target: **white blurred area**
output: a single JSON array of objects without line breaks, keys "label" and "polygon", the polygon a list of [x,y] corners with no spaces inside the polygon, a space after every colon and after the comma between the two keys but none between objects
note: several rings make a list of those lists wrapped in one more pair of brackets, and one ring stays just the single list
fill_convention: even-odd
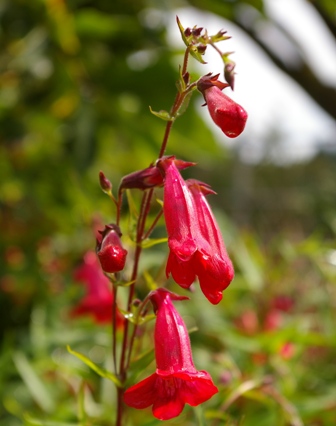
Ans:
[{"label": "white blurred area", "polygon": [[[231,22],[191,8],[175,10],[184,28],[196,26],[207,28],[209,34],[214,34],[224,28],[232,38],[218,45],[221,50],[235,52],[231,57],[236,63],[235,90],[225,89],[225,93],[232,97],[247,110],[249,116],[245,131],[237,139],[229,140],[212,122],[210,125],[218,141],[231,149],[236,150],[243,162],[254,163],[266,161],[284,165],[297,162],[308,161],[321,150],[336,150],[336,122],[328,115],[293,81],[276,67],[251,38]],[[304,0],[265,0],[267,14],[286,28],[299,45],[302,53],[307,59],[320,79],[336,87],[336,48],[333,39],[311,6]],[[295,66],[295,61],[300,61],[300,57],[289,41],[278,32],[264,25],[261,18],[259,31],[263,31],[269,38],[275,38],[277,47],[282,55]],[[202,65],[193,60],[198,73],[202,75],[210,72],[223,74],[223,64],[217,52],[209,46],[204,58],[207,64]],[[182,43],[174,16],[166,17],[169,38],[177,49]],[[250,19],[249,13],[258,13],[253,10],[241,9],[242,19]],[[210,118],[205,110],[201,111],[202,96],[199,102],[202,117],[210,122]]]}]

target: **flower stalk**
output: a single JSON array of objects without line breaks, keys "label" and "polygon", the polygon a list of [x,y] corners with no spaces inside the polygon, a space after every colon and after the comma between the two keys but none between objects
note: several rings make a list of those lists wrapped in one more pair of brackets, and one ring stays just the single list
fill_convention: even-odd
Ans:
[{"label": "flower stalk", "polygon": [[[152,406],[153,415],[160,420],[168,420],[179,415],[186,404],[195,407],[211,398],[218,390],[208,372],[196,369],[193,360],[189,335],[184,321],[174,306],[173,302],[188,299],[161,287],[151,291],[141,302],[137,298],[137,289],[139,285],[139,264],[144,247],[143,242],[148,239],[163,215],[167,231],[169,255],[166,266],[167,280],[170,276],[181,288],[189,289],[197,279],[204,296],[214,305],[221,301],[225,289],[233,279],[234,271],[216,220],[206,199],[207,195],[214,193],[207,184],[192,179],[184,180],[180,172],[187,167],[194,166],[193,162],[176,159],[173,155],[165,156],[173,124],[187,107],[191,95],[197,90],[203,94],[211,117],[227,136],[236,137],[243,131],[247,116],[243,108],[233,102],[222,90],[233,85],[233,63],[227,59],[229,53],[221,55],[230,66],[226,69],[227,82],[221,82],[218,75],[208,74],[192,82],[187,68],[190,55],[202,64],[208,44],[220,52],[215,43],[229,38],[222,30],[212,37],[202,28],[195,27],[184,29],[177,17],[177,22],[183,41],[186,46],[177,84],[177,92],[170,111],[150,112],[167,121],[157,159],[148,167],[123,177],[120,183],[117,198],[112,195],[112,185],[102,171],[99,175],[100,186],[116,205],[115,223],[107,225],[98,237],[96,253],[101,265],[100,275],[104,278],[105,287],[88,286],[91,292],[90,301],[98,294],[109,301],[109,320],[112,324],[112,353],[117,387],[116,426],[122,426],[125,405],[139,409]],[[152,375],[125,390],[132,359],[132,354],[140,324],[144,322],[145,310],[150,300],[156,317],[154,334],[156,369]],[[123,246],[121,228],[121,209],[125,190],[143,190],[136,226],[133,252],[131,257]],[[154,193],[157,187],[163,187],[163,207],[148,226],[147,222],[151,212]],[[118,287],[124,285],[128,292],[125,312],[118,308]],[[114,288],[106,290],[106,279]],[[125,268],[131,261],[133,266]]]}]

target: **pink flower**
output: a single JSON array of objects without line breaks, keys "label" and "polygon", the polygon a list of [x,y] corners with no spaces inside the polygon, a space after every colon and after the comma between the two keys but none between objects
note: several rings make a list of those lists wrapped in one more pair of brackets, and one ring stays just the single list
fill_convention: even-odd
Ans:
[{"label": "pink flower", "polygon": [[106,225],[104,231],[99,232],[102,236],[100,241],[97,241],[97,254],[102,268],[105,272],[110,273],[115,273],[120,271],[124,269],[127,254],[127,250],[125,250],[122,246],[120,238],[121,237],[121,233],[117,225],[112,224],[110,225]]},{"label": "pink flower", "polygon": [[[87,293],[75,308],[71,311],[71,315],[75,317],[78,316],[91,315],[97,323],[110,323],[112,320],[112,313],[113,295],[110,289],[110,284],[108,279],[104,274],[100,266],[96,253],[90,251],[85,254],[83,264],[75,271],[74,276],[75,280],[83,283],[86,287]],[[117,318],[119,323],[121,324],[122,320],[120,313]]]},{"label": "pink flower", "polygon": [[229,85],[218,80],[218,75],[214,76],[209,74],[199,79],[197,86],[204,96],[210,115],[215,124],[220,127],[223,132],[230,138],[234,138],[240,135],[244,129],[248,116],[245,110],[238,104],[222,92],[222,89]]},{"label": "pink flower", "polygon": [[182,300],[186,298],[169,292],[163,288],[159,288],[151,293],[150,297],[157,315],[155,330],[155,342],[156,372],[125,391],[124,398],[125,404],[138,409],[146,408],[152,405],[152,410],[155,417],[161,420],[167,420],[178,416],[182,411],[186,403],[192,406],[196,406],[211,398],[218,390],[208,373],[204,371],[197,371],[193,363],[189,336],[184,322],[170,300]]},{"label": "pink flower", "polygon": [[185,182],[176,167],[174,158],[166,158],[158,162],[158,166],[163,172],[165,176],[164,193],[164,213],[168,237],[168,243],[170,250],[166,270],[167,277],[171,274],[174,280],[183,288],[189,288],[198,276],[201,289],[211,303],[216,304],[221,301],[223,291],[232,281],[234,274],[233,266],[227,254],[219,228],[204,195],[211,192],[209,187],[196,181]]}]

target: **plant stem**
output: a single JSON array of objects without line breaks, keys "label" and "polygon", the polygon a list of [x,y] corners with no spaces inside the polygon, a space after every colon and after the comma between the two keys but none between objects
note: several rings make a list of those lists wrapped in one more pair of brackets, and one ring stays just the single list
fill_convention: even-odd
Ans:
[{"label": "plant stem", "polygon": [[[137,222],[136,245],[133,268],[131,280],[134,283],[130,286],[127,307],[127,311],[130,312],[135,292],[135,284],[137,279],[139,262],[142,250],[141,241],[150,234],[162,213],[160,213],[145,235],[145,230],[146,220],[148,216],[154,191],[154,188],[147,191],[144,191],[141,204],[139,217]],[[124,320],[124,329],[121,353],[119,367],[119,378],[123,384],[125,382],[130,361],[137,326],[135,323],[132,335],[129,340],[129,322],[126,317]],[[186,96],[196,84],[191,84],[182,92],[178,92],[170,112],[171,119],[167,122],[158,158],[161,158],[165,152],[173,123],[177,116],[179,110]],[[123,398],[124,388],[117,388],[117,409],[116,426],[122,426],[123,408]],[[186,74],[187,70],[189,52],[189,48],[187,48],[184,55],[182,70],[182,77]],[[119,193],[117,205],[117,223],[119,226],[122,196]],[[113,356],[116,357],[116,326],[114,326],[113,337]],[[114,309],[114,323],[116,318],[116,306]],[[116,305],[116,297],[115,299],[115,307]]]},{"label": "plant stem", "polygon": [[118,287],[113,285],[113,296],[112,317],[112,352],[114,367],[114,371],[116,375],[117,373],[117,368],[116,349],[117,344],[116,340],[117,326],[116,322],[117,316],[117,289]]}]

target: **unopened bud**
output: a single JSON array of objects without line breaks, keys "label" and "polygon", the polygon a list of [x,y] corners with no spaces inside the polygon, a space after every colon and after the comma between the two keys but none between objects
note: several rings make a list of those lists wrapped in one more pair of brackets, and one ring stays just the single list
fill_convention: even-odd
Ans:
[{"label": "unopened bud", "polygon": [[195,37],[199,37],[201,35],[203,28],[201,27],[197,28],[193,28],[192,31],[192,35]]},{"label": "unopened bud", "polygon": [[202,44],[198,46],[197,49],[199,53],[203,55],[205,52],[207,47],[206,45],[202,45]]},{"label": "unopened bud", "polygon": [[163,185],[163,179],[158,169],[154,166],[151,166],[145,169],[137,171],[123,177],[120,184],[119,192],[125,189],[133,189],[135,188],[143,190],[154,187]]},{"label": "unopened bud", "polygon": [[121,237],[121,233],[117,225],[112,224],[110,225],[106,225],[104,231],[99,231],[102,236],[101,241],[97,241],[97,247],[96,251],[102,268],[105,272],[111,273],[115,273],[120,271],[124,269],[125,264],[126,260],[127,252],[122,246],[120,238]]},{"label": "unopened bud", "polygon": [[192,35],[192,31],[189,27],[184,30],[184,34],[186,37],[190,37]]},{"label": "unopened bud", "polygon": [[235,74],[234,70],[235,68],[235,64],[233,61],[229,61],[225,64],[224,71],[224,75],[225,79],[228,83],[230,86],[232,90],[234,90],[234,86]]},{"label": "unopened bud", "polygon": [[102,171],[100,171],[99,174],[99,180],[101,188],[103,191],[104,192],[110,194],[112,190],[112,185],[111,183],[106,177]]}]

